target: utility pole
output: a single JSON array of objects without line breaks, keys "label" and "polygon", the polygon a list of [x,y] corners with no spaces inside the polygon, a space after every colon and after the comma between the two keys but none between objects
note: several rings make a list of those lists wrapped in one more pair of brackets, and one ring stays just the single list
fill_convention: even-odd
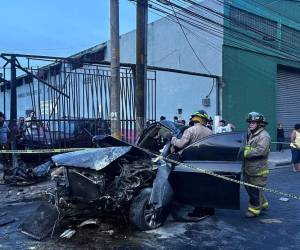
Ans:
[{"label": "utility pole", "polygon": [[[13,55],[10,62],[11,64],[11,94],[10,113],[10,124],[9,122],[10,132],[11,148],[12,150],[16,150],[16,136],[17,116],[17,102],[16,83],[16,57]],[[13,169],[17,167],[18,165],[16,154],[12,154],[12,167]]]},{"label": "utility pole", "polygon": [[136,127],[137,135],[141,135],[140,134],[144,128],[146,116],[146,98],[147,64],[147,34],[148,12],[148,0],[137,0],[136,17],[136,77],[135,96],[136,118]]},{"label": "utility pole", "polygon": [[111,122],[111,135],[117,139],[121,139],[120,113],[120,56],[119,33],[119,0],[110,0],[110,22],[111,44],[111,83],[110,100],[111,118],[110,116]]}]

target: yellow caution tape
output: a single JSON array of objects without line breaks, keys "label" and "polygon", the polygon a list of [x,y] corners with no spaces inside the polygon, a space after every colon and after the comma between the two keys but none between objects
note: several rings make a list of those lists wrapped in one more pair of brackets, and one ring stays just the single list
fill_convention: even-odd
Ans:
[{"label": "yellow caution tape", "polygon": [[166,161],[171,162],[177,164],[181,164],[181,165],[186,167],[197,171],[212,176],[231,182],[236,183],[240,185],[246,186],[262,190],[263,191],[271,193],[278,195],[284,196],[295,199],[300,200],[300,196],[298,196],[294,194],[284,192],[269,188],[257,186],[243,181],[237,180],[221,175],[220,175],[208,170],[206,170],[199,168],[194,167],[188,164],[183,163],[174,161],[169,159],[165,159]]},{"label": "yellow caution tape", "polygon": [[[189,164],[184,163],[169,159],[166,158],[139,147],[138,148],[145,152],[149,153],[155,156],[168,162],[183,166],[208,175],[231,182],[241,185],[250,187],[262,190],[263,191],[271,193],[278,195],[285,196],[294,199],[300,200],[300,197],[294,194],[284,192],[269,188],[257,186],[243,181],[237,180],[221,175],[217,174],[214,172],[207,170],[199,168],[197,168]],[[51,153],[59,153],[75,151],[89,149],[91,148],[62,148],[60,149],[36,149],[14,150],[0,150],[0,153],[7,154],[14,154],[12,153],[21,154],[30,154]]]},{"label": "yellow caution tape", "polygon": [[77,151],[87,149],[89,148],[62,148],[58,149],[58,148],[56,149],[33,149],[15,150],[0,150],[0,154],[35,154],[52,153],[62,153],[66,152]]}]

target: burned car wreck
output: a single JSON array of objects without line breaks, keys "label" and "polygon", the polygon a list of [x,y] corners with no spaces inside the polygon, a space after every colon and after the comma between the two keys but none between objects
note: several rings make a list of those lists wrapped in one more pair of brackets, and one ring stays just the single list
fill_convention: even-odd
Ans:
[{"label": "burned car wreck", "polygon": [[156,228],[162,225],[172,210],[172,204],[176,203],[192,205],[196,207],[213,208],[240,209],[240,188],[238,184],[231,182],[197,171],[197,169],[206,170],[240,181],[242,160],[242,151],[244,140],[243,133],[233,132],[214,135],[204,138],[178,152],[171,153],[170,146],[170,133],[178,137],[182,136],[183,130],[170,121],[155,122],[145,130],[138,140],[135,146],[109,136],[105,137],[95,137],[94,141],[98,148],[76,151],[52,156],[51,164],[57,168],[52,174],[56,184],[55,198],[53,202],[60,212],[61,217],[75,210],[80,212],[89,208],[106,213],[118,213],[129,219],[130,224],[140,230],[147,230]]}]

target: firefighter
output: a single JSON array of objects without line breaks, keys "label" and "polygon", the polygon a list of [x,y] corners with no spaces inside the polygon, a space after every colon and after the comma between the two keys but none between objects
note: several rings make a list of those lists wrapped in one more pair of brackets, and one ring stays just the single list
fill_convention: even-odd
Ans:
[{"label": "firefighter", "polygon": [[[176,137],[172,137],[171,142],[171,144],[177,148],[181,149],[199,140],[212,134],[212,130],[206,127],[208,120],[209,122],[209,117],[207,113],[203,110],[202,110],[195,112],[191,117],[190,124],[191,126],[187,129],[184,132],[181,138],[177,139]],[[192,212],[187,214],[190,217],[196,217],[200,218],[206,215],[213,215],[214,213],[214,209],[210,208],[198,207],[196,206]]]},{"label": "firefighter", "polygon": [[[268,168],[268,155],[269,155],[271,139],[268,133],[265,129],[267,123],[264,116],[261,114],[256,112],[252,112],[248,114],[247,122],[249,123],[246,145],[244,149],[244,170],[243,168],[245,182],[251,184],[261,187],[265,187],[269,171]],[[262,210],[267,209],[269,205],[267,200],[264,195],[262,190],[253,187],[245,186],[247,192],[249,196],[249,206],[247,211],[245,215],[249,218],[255,217],[259,216]]]},{"label": "firefighter", "polygon": [[202,138],[203,138],[212,134],[212,132],[208,127],[207,129],[206,125],[209,119],[208,114],[203,110],[201,110],[196,112],[192,115],[191,119],[194,125],[185,130],[181,138],[179,139],[175,137],[172,137],[171,142],[172,145],[180,149],[181,149],[197,141]]}]

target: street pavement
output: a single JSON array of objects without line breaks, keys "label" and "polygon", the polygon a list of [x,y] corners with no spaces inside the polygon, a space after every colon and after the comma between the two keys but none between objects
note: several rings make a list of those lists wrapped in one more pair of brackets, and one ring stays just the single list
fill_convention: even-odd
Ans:
[{"label": "street pavement", "polygon": [[280,152],[276,151],[274,152],[270,152],[268,160],[270,168],[278,168],[282,166],[285,166],[291,163],[291,158],[292,158],[291,154],[291,150],[289,149],[285,149]]},{"label": "street pavement", "polygon": [[[210,249],[300,249],[300,233],[299,228],[300,212],[300,200],[290,199],[287,201],[280,201],[281,196],[270,194],[266,195],[270,203],[270,209],[257,218],[253,219],[248,219],[244,217],[244,213],[247,207],[247,195],[241,186],[241,210],[217,210],[215,215],[196,223],[182,223],[176,222],[170,217],[162,228],[146,232],[136,232],[123,225],[120,225],[112,230],[104,232],[96,228],[86,228],[78,229],[75,235],[69,240],[62,240],[57,236],[68,227],[58,228],[56,233],[53,239],[48,238],[40,242],[32,240],[19,232],[18,225],[38,206],[39,201],[28,202],[28,201],[6,203],[2,202],[0,209],[0,215],[5,212],[7,216],[13,217],[15,221],[5,226],[0,227],[0,249],[132,249],[130,248],[139,249]],[[293,173],[290,166],[284,166],[284,167],[272,169],[269,177],[268,187],[277,189],[286,192],[296,194],[300,196],[299,185],[300,173]],[[2,185],[0,187],[1,193],[9,192],[9,187]]]}]

